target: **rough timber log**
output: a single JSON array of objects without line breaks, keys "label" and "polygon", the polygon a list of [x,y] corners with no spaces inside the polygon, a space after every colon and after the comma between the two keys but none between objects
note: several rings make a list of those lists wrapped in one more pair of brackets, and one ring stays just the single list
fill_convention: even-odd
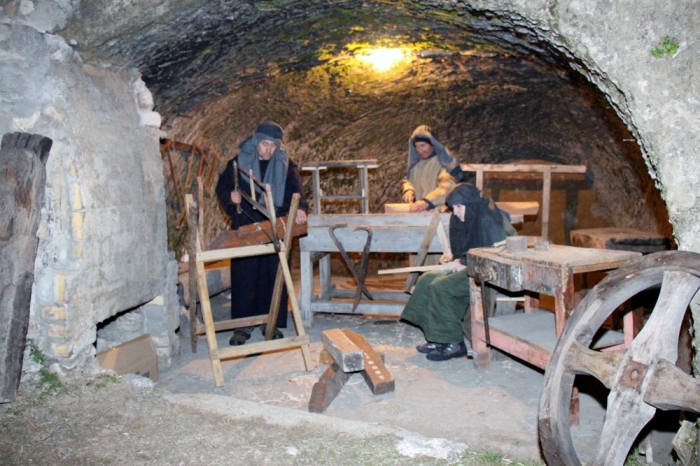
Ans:
[{"label": "rough timber log", "polygon": [[[252,245],[266,244],[272,242],[272,229],[269,221],[262,222],[243,226],[236,230],[232,230],[226,231],[219,235],[209,246],[208,250],[223,249]],[[277,219],[277,238],[284,238],[286,229],[287,217],[282,217]],[[306,223],[299,225],[295,223],[292,229],[292,236],[301,236],[307,233]]]},{"label": "rough timber log", "polygon": [[45,165],[52,144],[51,140],[42,136],[23,133],[12,133],[3,136],[0,148],[0,261],[3,265],[0,269],[0,402],[9,402],[15,398],[19,384],[29,318],[31,290],[34,278],[34,264],[38,243],[37,232],[46,178]]}]

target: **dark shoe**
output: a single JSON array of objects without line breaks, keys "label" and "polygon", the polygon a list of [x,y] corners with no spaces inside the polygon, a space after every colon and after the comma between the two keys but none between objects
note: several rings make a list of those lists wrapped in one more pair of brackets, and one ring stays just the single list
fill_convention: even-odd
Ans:
[{"label": "dark shoe", "polygon": [[250,334],[240,329],[235,329],[233,334],[229,341],[229,345],[236,346],[243,345],[250,338]]},{"label": "dark shoe", "polygon": [[428,354],[436,350],[440,350],[446,345],[443,343],[427,342],[425,343],[417,346],[416,349],[419,353],[426,354]]},{"label": "dark shoe", "polygon": [[466,346],[464,342],[459,342],[457,343],[449,343],[444,345],[441,349],[433,351],[426,356],[428,360],[435,361],[443,361],[448,360],[454,358],[467,356],[468,352]]},{"label": "dark shoe", "polygon": [[[282,332],[277,328],[275,328],[273,334],[272,340],[275,340],[284,338],[284,336]],[[266,336],[266,325],[261,326],[261,332],[264,337]]]}]

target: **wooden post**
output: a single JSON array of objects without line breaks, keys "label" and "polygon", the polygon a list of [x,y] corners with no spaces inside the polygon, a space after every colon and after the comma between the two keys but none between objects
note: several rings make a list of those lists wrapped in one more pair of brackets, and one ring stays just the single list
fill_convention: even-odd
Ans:
[{"label": "wooden post", "polygon": [[7,261],[0,268],[0,323],[0,376],[0,403],[14,401],[19,386],[29,320],[31,293],[34,277],[34,266],[39,239],[35,236],[38,229],[46,179],[45,166],[53,140],[42,136],[23,133],[8,134],[3,136],[0,148],[0,249],[0,257]]},{"label": "wooden post", "polygon": [[192,353],[196,353],[197,349],[197,331],[198,327],[197,304],[197,282],[196,255],[197,257],[196,243],[198,231],[198,206],[194,204],[192,196],[188,194],[186,197],[186,206],[188,229],[188,252],[189,260],[188,264],[189,286],[189,327]]},{"label": "wooden post", "polygon": [[320,171],[323,167],[319,167],[313,170],[312,180],[314,201],[314,213],[321,214],[321,202],[322,192],[320,186]]},{"label": "wooden post", "polygon": [[541,235],[544,241],[548,239],[549,221],[550,213],[551,191],[551,167],[547,166],[543,168],[543,188],[542,211],[542,231]]}]

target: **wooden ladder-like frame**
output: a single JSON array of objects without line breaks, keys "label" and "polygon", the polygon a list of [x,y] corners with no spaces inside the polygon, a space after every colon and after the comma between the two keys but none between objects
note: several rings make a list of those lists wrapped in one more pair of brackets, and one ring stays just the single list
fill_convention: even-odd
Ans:
[{"label": "wooden ladder-like frame", "polygon": [[[300,348],[307,372],[313,370],[314,365],[310,352],[308,336],[305,332],[288,263],[288,246],[291,242],[293,225],[299,202],[299,194],[294,194],[288,216],[284,240],[279,240],[279,248],[277,252],[273,243],[202,251],[201,246],[202,242],[201,231],[197,228],[195,247],[196,253],[196,280],[205,330],[216,386],[224,386],[223,373],[221,367],[221,360],[272,351],[296,348]],[[206,263],[221,260],[271,254],[278,254],[280,265],[277,272],[269,314],[215,322],[213,320],[204,265]],[[252,326],[267,323],[266,341],[246,344],[241,346],[219,349],[216,338],[216,331]],[[276,323],[283,286],[286,285],[291,305],[290,309],[298,336],[271,340]],[[265,195],[266,204],[271,215],[271,225],[276,225],[276,221],[271,193],[268,189]],[[186,206],[189,212],[195,201],[190,193],[186,195]],[[232,293],[238,292],[232,282]],[[199,217],[202,209],[198,209]]]}]

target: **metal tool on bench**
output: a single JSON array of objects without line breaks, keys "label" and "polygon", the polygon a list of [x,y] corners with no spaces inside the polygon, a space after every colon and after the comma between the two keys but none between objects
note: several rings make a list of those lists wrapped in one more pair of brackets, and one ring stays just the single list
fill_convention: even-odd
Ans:
[{"label": "metal tool on bench", "polygon": [[363,251],[363,255],[360,267],[360,271],[358,272],[342,244],[335,235],[335,230],[339,228],[347,228],[347,223],[339,223],[329,228],[329,234],[334,243],[350,270],[357,282],[357,286],[352,311],[353,313],[359,304],[363,291],[369,300],[375,300],[364,283],[368,264],[368,259],[372,236],[372,231],[370,227],[363,226],[359,226],[354,229],[355,231],[362,230],[366,231],[368,235]]}]

